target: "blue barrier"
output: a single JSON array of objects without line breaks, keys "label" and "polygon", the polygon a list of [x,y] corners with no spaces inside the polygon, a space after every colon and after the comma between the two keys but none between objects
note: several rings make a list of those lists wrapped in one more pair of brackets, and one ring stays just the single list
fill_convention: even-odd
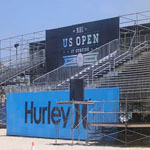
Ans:
[{"label": "blue barrier", "polygon": [[[7,135],[29,136],[36,137],[55,138],[56,134],[55,132],[56,130],[56,126],[59,127],[59,138],[66,139],[71,139],[72,137],[70,121],[71,114],[72,108],[70,105],[59,105],[57,106],[55,102],[58,101],[68,101],[69,99],[69,93],[68,89],[63,91],[57,91],[43,92],[27,93],[23,93],[7,94]],[[110,88],[106,89],[89,89],[85,90],[85,100],[89,99],[94,100],[99,100],[99,101],[103,100],[107,101],[114,100],[119,100],[119,89],[117,88]],[[85,140],[85,135],[86,133],[84,124],[83,122],[80,126],[80,130],[82,131],[80,135],[80,139]],[[78,137],[78,129],[75,129],[74,136],[75,139],[79,138]],[[107,107],[106,106],[105,111],[112,109],[114,107],[111,105]],[[85,114],[86,113],[82,111],[83,107],[84,106],[81,106],[80,111]],[[75,117],[74,119],[74,125],[75,123]]]}]

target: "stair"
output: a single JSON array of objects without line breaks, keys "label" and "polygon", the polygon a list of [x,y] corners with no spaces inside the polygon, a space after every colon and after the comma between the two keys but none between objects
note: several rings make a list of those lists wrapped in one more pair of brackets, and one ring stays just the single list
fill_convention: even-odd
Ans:
[{"label": "stair", "polygon": [[[111,85],[110,83],[114,81],[117,81],[120,76],[124,80],[122,73],[124,72],[124,77],[125,76],[131,77],[126,73],[126,70],[122,70],[129,64],[132,70],[132,65],[134,68],[134,64],[137,64],[136,59],[147,51],[149,46],[149,41],[145,41],[141,43],[132,49],[132,54],[131,52],[131,48],[127,47],[122,48],[119,44],[119,40],[114,40],[100,47],[95,49],[88,53],[98,53],[98,57],[97,62],[88,65],[84,65],[80,67],[76,66],[69,66],[68,64],[66,68],[66,64],[35,79],[33,82],[32,86],[23,88],[26,91],[31,91],[60,90],[64,90],[69,89],[70,79],[84,79],[86,88],[95,88],[100,87],[98,88],[107,87],[118,87],[119,83],[115,82],[115,84]],[[101,52],[104,51],[104,50],[108,52],[108,56],[101,56]],[[141,73],[136,70],[135,73],[136,73],[143,74]],[[140,69],[140,67],[142,64],[138,64]],[[147,59],[145,58],[148,62],[148,57]],[[111,48],[111,50],[108,49]]]},{"label": "stair", "polygon": [[[65,81],[64,81],[55,88],[58,89],[68,89],[69,87],[69,80],[73,78],[75,78],[84,79],[86,86],[88,86],[89,89],[91,85],[92,89],[93,88],[93,84],[95,84],[95,80],[99,79],[100,78],[105,76],[105,74],[107,74],[113,71],[118,67],[120,66],[124,66],[124,64],[130,60],[131,60],[131,53],[127,50],[128,51],[117,50],[113,52],[112,52],[109,57],[107,56],[105,56],[109,58],[104,61],[100,60],[94,64],[89,67],[89,66],[74,76],[73,76]],[[147,50],[147,42],[144,42],[142,43],[133,49],[134,53],[134,58],[135,56],[137,57],[146,50]],[[118,77],[119,75],[121,73],[118,73]]]}]

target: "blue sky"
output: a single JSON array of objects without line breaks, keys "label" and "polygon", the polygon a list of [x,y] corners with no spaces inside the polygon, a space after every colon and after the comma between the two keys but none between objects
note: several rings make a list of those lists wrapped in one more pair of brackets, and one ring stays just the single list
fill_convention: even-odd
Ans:
[{"label": "blue sky", "polygon": [[144,11],[146,10],[150,10],[150,0],[0,0],[0,16],[1,20],[0,25],[0,39],[3,39],[9,37],[43,30],[56,28],[75,24],[104,19],[119,16],[125,14],[136,12]]}]

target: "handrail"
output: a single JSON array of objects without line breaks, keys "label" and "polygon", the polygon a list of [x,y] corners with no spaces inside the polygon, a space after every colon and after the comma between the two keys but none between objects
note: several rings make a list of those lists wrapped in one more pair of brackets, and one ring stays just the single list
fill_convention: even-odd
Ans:
[{"label": "handrail", "polygon": [[24,59],[31,58],[39,53],[44,52],[44,49],[41,50],[36,52],[35,52],[31,55],[30,56],[28,52],[26,53],[21,54],[24,55],[28,54],[27,55],[29,56],[25,57],[21,58],[23,57],[16,57],[16,60],[12,60],[4,64],[2,65],[4,66],[0,68],[0,71],[4,69],[2,68],[6,68],[7,66],[5,65],[9,64],[7,65],[12,64],[17,61],[18,62],[20,60]]},{"label": "handrail", "polygon": [[[73,61],[67,63],[66,64],[59,67],[49,72],[48,72],[45,74],[33,80],[33,84],[34,84],[39,80],[55,72],[56,71],[58,71],[66,65],[68,65],[72,63]],[[86,54],[95,52],[96,50],[101,48],[107,45],[108,45],[113,42],[119,39],[114,39],[116,40],[110,41],[110,42],[103,45],[95,49],[94,50],[87,53]],[[134,39],[133,38],[129,38],[131,39],[131,41],[130,46],[126,46],[130,49],[132,44],[131,43],[133,43]],[[134,33],[134,38],[136,37]],[[142,37],[144,37],[143,34]],[[130,52],[125,52],[128,53]],[[126,54],[121,54],[124,55]],[[146,36],[147,36],[147,35],[146,34]],[[85,54],[84,53],[84,55],[85,55]]]},{"label": "handrail", "polygon": [[24,36],[23,37],[30,35],[39,34],[40,33],[44,33],[45,31],[46,30],[42,30],[40,31],[29,33],[23,34],[11,37],[3,39],[0,39],[0,41],[6,41],[7,40],[16,38]]},{"label": "handrail", "polygon": [[[104,65],[104,67],[102,71],[106,69],[105,67],[105,63],[113,63],[114,60],[118,60],[115,62],[121,61],[127,57],[131,58],[131,54],[128,49],[129,48],[127,44],[126,49],[117,49],[115,55],[110,59],[107,60],[109,61],[104,61],[103,63],[99,63],[99,62],[101,59],[101,58],[96,60],[98,61],[93,63],[95,64],[91,64],[87,67],[86,65],[85,68],[83,68],[81,66],[82,71],[79,69],[77,73],[73,70],[79,68],[81,67],[73,68],[75,67],[64,67],[65,71],[66,72],[61,72],[64,70],[58,70],[65,65],[63,65],[61,66],[52,71],[51,72],[52,74],[53,72],[55,73],[50,76],[49,76],[46,78],[43,77],[48,74],[51,73],[49,72],[39,77],[43,80],[41,80],[38,78],[40,82],[36,84],[35,83],[30,86],[32,87],[23,87],[19,90],[25,89],[30,91],[35,90],[33,91],[42,90],[50,90],[62,88],[62,89],[64,88],[63,86],[67,85],[68,87],[69,79],[76,78],[84,78],[86,82],[87,79],[87,86],[89,82],[94,88],[96,85],[97,84],[92,84],[90,83],[95,83],[96,79],[96,74],[97,72],[97,74],[101,72],[101,69],[100,65]],[[138,43],[140,45],[137,45],[137,43],[134,44],[133,53],[137,53],[141,52],[141,49],[146,48],[148,41],[147,42],[144,40],[148,39],[150,39],[144,36],[143,37],[141,40],[142,42],[141,44],[139,40]],[[57,75],[63,75],[65,76],[64,79],[61,81],[59,81],[59,78],[53,78],[58,76]],[[91,76],[91,71],[98,68],[99,67],[100,67],[95,73],[95,77],[93,72],[93,76]],[[115,47],[117,46],[111,45],[110,48],[108,45],[105,49],[113,48],[111,46]],[[69,70],[72,71],[68,77],[68,71]],[[97,49],[99,52],[99,49],[97,48],[93,50],[95,52]],[[106,65],[107,69],[112,66],[110,66]],[[54,79],[52,81],[49,79]],[[67,73],[67,76],[64,74]],[[105,44],[105,45],[106,46],[108,43]],[[66,63],[69,64],[70,62]],[[102,48],[104,46],[103,44]],[[67,68],[69,69],[67,71]],[[117,76],[116,73],[115,76]],[[107,56],[109,59],[108,55]],[[50,83],[47,82],[49,82],[50,80]],[[93,81],[95,82],[90,82]],[[130,38],[129,40],[131,40]],[[111,43],[110,41],[109,43]],[[90,51],[89,53],[91,53]],[[55,72],[56,70],[56,74]],[[90,69],[87,69],[88,68]]]},{"label": "handrail", "polygon": [[[41,50],[36,52],[31,55],[28,54],[28,57],[26,57],[18,59],[11,61],[12,64],[8,66],[4,66],[4,67],[0,69],[0,84],[4,83],[9,80],[13,78],[22,72],[27,71],[25,70],[30,69],[44,62],[45,58],[46,57],[40,56],[43,52],[44,54],[44,49]],[[32,58],[32,62],[31,60]]]},{"label": "handrail", "polygon": [[[129,51],[127,51],[124,53],[120,55],[114,59],[114,62],[116,63],[123,60],[124,59],[132,54]],[[138,51],[140,51],[139,47],[141,47],[141,45],[143,45],[143,44],[147,44],[148,42],[147,41],[144,41],[144,42],[136,46],[135,48],[133,49],[133,52],[134,54],[137,53]],[[121,59],[118,60],[118,61],[116,61],[118,58],[121,58]],[[144,45],[144,47],[148,45]],[[126,54],[130,54],[128,56]],[[124,57],[122,57],[123,55]],[[138,49],[136,50],[136,49]],[[143,47],[142,47],[143,48]],[[124,55],[125,55],[125,56]],[[121,57],[122,57],[122,58]]]},{"label": "handrail", "polygon": [[[51,71],[33,80],[33,84],[35,84],[36,81],[54,72],[60,69],[69,64],[73,62],[72,60],[71,62],[69,62]],[[102,49],[100,48],[107,46],[105,45],[109,45],[109,44],[114,42],[119,40],[117,39],[115,39],[111,41],[93,50],[87,53],[86,54],[86,55],[94,52],[98,49]],[[84,53],[84,55],[85,55],[85,54]]]},{"label": "handrail", "polygon": [[[141,48],[144,48],[146,45],[147,47],[148,41],[146,41],[142,43],[134,48],[133,50],[135,53],[141,50],[140,49],[139,47],[141,47],[141,45],[145,45]],[[136,49],[137,49],[137,50],[136,51]]]},{"label": "handrail", "polygon": [[[67,77],[63,77],[65,78],[61,80],[63,81],[62,83],[60,78],[59,80],[59,74],[61,73],[61,69],[65,66],[73,62],[73,61],[69,62],[68,63],[57,68],[39,77],[34,80],[33,79],[33,84],[37,85],[40,84],[45,84],[47,82],[51,82],[50,80],[52,79],[54,81],[53,84],[58,84],[60,86],[59,82],[60,83],[64,84],[65,80],[68,81],[68,79],[74,78],[75,76],[73,74]],[[128,46],[128,50],[124,52],[122,51],[123,52],[119,51],[123,54],[118,55],[120,56],[115,57],[112,59],[114,62],[114,66],[115,68],[115,63],[116,63],[123,60],[124,59],[130,56],[132,54],[129,52],[131,47],[134,40],[135,35],[134,33],[134,37],[130,39],[132,40],[131,41],[130,46]],[[110,44],[114,42],[119,40],[116,39],[112,41],[111,41],[108,43],[104,44],[104,45],[99,47],[99,48],[94,49],[94,50],[87,53],[86,54],[95,52],[96,51],[100,49],[101,48],[105,47],[107,44],[109,49]],[[85,68],[82,69],[82,70],[75,73],[76,74],[80,77],[78,78],[85,78],[83,77],[87,76],[88,72],[87,73],[82,75],[82,73],[79,76],[79,72],[84,72],[82,71],[85,70],[86,66]],[[139,52],[135,49],[138,49],[142,44],[146,44],[145,43],[144,41],[143,43],[137,46],[133,49],[134,53],[137,52],[135,53]],[[109,60],[105,62],[107,63],[104,63],[103,65],[105,68],[105,66],[107,67],[106,68],[101,69],[103,70],[102,71],[97,71],[100,72],[104,71],[106,69],[108,69],[108,67],[105,65],[109,63],[110,64],[110,62],[107,62],[109,61],[111,61]],[[99,70],[99,68],[102,68],[102,66],[99,67],[94,70]],[[94,71],[93,69],[92,72],[93,75],[91,76],[95,75]],[[92,65],[88,66],[87,67],[88,68],[94,64],[90,64]],[[58,78],[57,79],[53,77],[58,76]],[[38,81],[40,82],[36,84],[37,81]],[[109,51],[109,55],[110,57],[110,53]],[[95,73],[97,74],[99,73]],[[56,81],[57,83],[55,83]],[[110,66],[111,67],[110,65],[109,68]]]}]

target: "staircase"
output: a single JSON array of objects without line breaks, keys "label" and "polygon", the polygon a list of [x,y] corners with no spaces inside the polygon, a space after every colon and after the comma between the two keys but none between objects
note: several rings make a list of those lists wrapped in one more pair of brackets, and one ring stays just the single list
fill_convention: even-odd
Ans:
[{"label": "staircase", "polygon": [[[130,44],[126,43],[125,45],[121,44],[124,43],[122,39],[120,41],[117,39],[110,42],[98,48],[97,48],[87,54],[97,53],[97,61],[81,66],[82,67],[76,66],[69,66],[69,63],[59,67],[54,70],[47,73],[33,80],[33,84],[29,86],[17,86],[13,89],[12,87],[11,91],[6,90],[9,92],[14,92],[31,91],[29,92],[35,91],[39,91],[62,90],[69,89],[70,79],[84,79],[86,88],[93,88],[100,87],[101,83],[103,83],[106,85],[101,87],[108,87],[104,81],[106,77],[110,77],[118,75],[122,70],[118,70],[119,68],[124,66],[124,64],[129,63],[137,57],[141,55],[143,52],[148,50],[149,42],[145,40],[147,38],[140,38],[144,40],[136,42],[137,40],[134,41],[134,45],[138,45],[134,47],[130,46],[133,44]],[[134,40],[130,39],[130,40],[129,39],[129,43]]]},{"label": "staircase", "polygon": [[125,64],[124,66],[119,69],[117,74],[115,73],[114,75],[112,72],[111,76],[107,76],[100,80],[94,81],[95,87],[100,88],[106,88],[119,87],[120,89],[120,100],[124,100],[126,99],[130,100],[145,99],[149,99],[150,97],[150,51],[145,51],[147,52],[142,52],[142,54],[141,55],[137,57],[129,63]]},{"label": "staircase", "polygon": [[[149,114],[150,106],[150,53],[149,48],[145,50],[145,49],[142,48],[140,53],[130,60],[131,61],[126,62],[115,70],[115,71],[110,74],[108,74],[103,77],[93,81],[93,86],[91,85],[92,87],[97,88],[112,88],[119,87],[120,91],[119,106],[118,112],[118,121],[110,122],[116,124],[117,123],[121,122],[122,125],[123,123],[119,119],[123,114],[126,117],[124,112],[128,112],[127,118],[127,122],[129,123],[144,124],[150,123],[150,112]],[[125,128],[109,127],[97,126],[91,125],[87,135],[88,141],[99,141],[103,143],[105,142],[109,142],[113,141],[117,142],[125,143]],[[127,137],[128,137],[129,144],[132,142],[146,137],[149,133],[149,129],[147,128],[140,128],[136,127],[136,128],[129,130]],[[101,121],[100,119],[93,119],[97,117],[102,118],[107,118],[103,116],[108,114],[106,112],[102,111],[97,113],[91,112],[90,116],[92,113],[96,116],[95,117],[91,117],[91,121],[89,118],[89,126],[91,122],[95,123],[99,122],[99,124],[104,123],[105,121]],[[116,110],[110,110],[111,113],[107,115],[110,115],[109,119],[115,118],[112,115],[117,115],[117,113],[115,114]],[[126,106],[124,101],[128,101],[128,103]],[[106,120],[106,122],[107,123],[109,123],[109,120]],[[110,106],[114,103],[109,103]],[[143,142],[147,142],[146,138],[145,141]],[[134,132],[129,132],[132,131]],[[127,105],[127,109],[126,108]]]},{"label": "staircase", "polygon": [[135,45],[139,45],[133,48],[127,44],[127,46],[123,45],[123,46],[118,43],[122,43],[120,41],[116,39],[88,53],[90,54],[94,53],[98,53],[98,61],[88,65],[84,65],[80,67],[79,66],[67,67],[64,65],[38,78],[33,81],[34,85],[35,86],[46,87],[46,90],[59,90],[68,89],[69,87],[70,79],[76,79],[76,78],[80,79],[84,79],[87,88],[90,87],[95,86],[93,83],[98,79],[106,74],[107,74],[113,71],[119,66],[130,60],[134,57],[138,55],[143,51],[147,49],[148,43],[149,42],[145,41],[140,43],[133,44]]},{"label": "staircase", "polygon": [[[122,51],[118,46],[119,40],[116,39],[88,53],[89,54],[88,55],[92,55],[93,53],[97,53],[97,60],[96,62],[87,64],[80,67],[78,66],[74,66],[70,67],[69,64],[66,65],[66,64],[50,72],[49,72],[38,78],[33,81],[34,85],[39,86],[46,85],[50,85],[50,87],[49,88],[53,90],[64,89],[68,88],[70,79],[79,78],[79,79],[83,78],[84,79],[88,79],[91,75],[92,77],[91,71],[100,73],[100,71],[103,75],[103,73],[107,73],[111,69],[113,61],[112,61],[115,57],[120,55],[120,54],[124,53],[124,48]],[[88,54],[84,54],[83,57],[86,55]],[[70,62],[69,63],[73,63],[71,62]],[[68,67],[66,67],[67,65]]]}]

